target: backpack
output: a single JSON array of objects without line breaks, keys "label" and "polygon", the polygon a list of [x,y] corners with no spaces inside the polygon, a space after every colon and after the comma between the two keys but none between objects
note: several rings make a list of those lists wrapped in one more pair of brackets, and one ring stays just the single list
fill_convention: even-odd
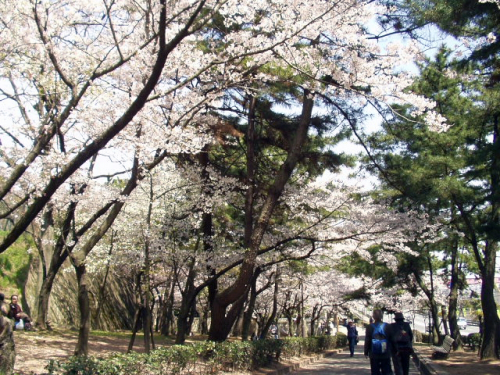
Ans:
[{"label": "backpack", "polygon": [[412,341],[408,330],[405,324],[397,324],[396,327],[396,332],[394,337],[397,345],[398,349],[410,349],[412,346]]},{"label": "backpack", "polygon": [[385,332],[386,322],[381,324],[372,324],[373,329],[372,340],[372,353],[376,355],[382,355],[388,353],[388,341]]}]

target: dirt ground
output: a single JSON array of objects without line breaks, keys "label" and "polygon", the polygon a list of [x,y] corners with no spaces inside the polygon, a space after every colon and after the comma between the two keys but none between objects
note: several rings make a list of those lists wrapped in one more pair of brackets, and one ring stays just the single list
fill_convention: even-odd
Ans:
[{"label": "dirt ground", "polygon": [[[15,373],[21,375],[38,375],[46,373],[45,369],[50,359],[63,360],[71,355],[75,348],[77,337],[77,332],[68,331],[46,332],[19,332],[15,331],[16,355]],[[461,375],[500,375],[500,360],[488,361],[480,361],[476,351],[452,352],[447,360],[432,360],[437,366],[450,374]],[[92,334],[89,343],[90,355],[97,355],[101,356],[107,353],[126,352],[130,335],[126,334],[115,336],[106,336]],[[418,348],[423,358],[431,358],[431,347],[424,346]],[[142,338],[137,337],[133,350],[143,351]],[[156,343],[162,345],[169,344],[169,340]]]},{"label": "dirt ground", "polygon": [[[64,360],[73,354],[77,340],[77,332],[68,331],[38,332],[31,332],[15,331],[16,354],[15,373],[22,375],[31,375],[48,373],[45,369],[50,360]],[[91,335],[89,342],[89,355],[100,356],[107,353],[123,353],[127,351],[130,335],[120,337]],[[143,351],[142,337],[138,337],[135,342],[134,351]]]},{"label": "dirt ground", "polygon": [[[449,374],[458,375],[500,375],[500,360],[489,360],[481,361],[478,355],[477,351],[466,350],[464,351],[451,352],[448,359],[431,360],[434,365],[434,367],[438,373],[443,370]],[[426,358],[431,359],[432,351],[430,347],[426,346],[417,348],[422,358]]]}]

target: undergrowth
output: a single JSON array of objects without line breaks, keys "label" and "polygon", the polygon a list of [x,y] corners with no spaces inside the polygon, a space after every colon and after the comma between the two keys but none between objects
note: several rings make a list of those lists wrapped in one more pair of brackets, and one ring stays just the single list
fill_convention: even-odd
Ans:
[{"label": "undergrowth", "polygon": [[192,343],[185,345],[173,345],[157,349],[148,354],[141,353],[115,354],[107,358],[93,357],[72,357],[65,361],[52,360],[46,368],[50,375],[122,375],[147,374],[151,375],[184,374],[216,374],[222,371],[250,370],[267,366],[283,358],[287,358],[318,353],[347,345],[347,337],[340,333],[336,336],[325,336],[305,338],[290,338],[275,340],[267,340],[214,343],[209,341]]}]

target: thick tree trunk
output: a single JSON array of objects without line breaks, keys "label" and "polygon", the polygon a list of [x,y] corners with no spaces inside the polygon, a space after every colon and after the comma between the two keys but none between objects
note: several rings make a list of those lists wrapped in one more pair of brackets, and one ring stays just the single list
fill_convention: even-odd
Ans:
[{"label": "thick tree trunk", "polygon": [[78,303],[80,314],[80,323],[78,340],[74,354],[77,356],[88,356],[88,342],[90,330],[90,305],[88,293],[89,291],[88,279],[85,264],[78,264],[74,266],[76,271],[78,284]]},{"label": "thick tree trunk", "polygon": [[322,309],[323,311],[323,306],[319,305],[315,305],[313,309],[313,311],[311,315],[310,328],[310,332],[311,336],[315,336],[317,333],[317,328],[318,324],[317,323],[321,315]]},{"label": "thick tree trunk", "polygon": [[175,343],[179,345],[185,343],[186,337],[190,334],[192,326],[196,313],[196,292],[193,287],[186,299],[181,305],[179,313],[177,317],[177,327],[176,338]]},{"label": "thick tree trunk", "polygon": [[482,308],[484,316],[484,321],[482,343],[480,354],[481,359],[485,359],[498,358],[499,352],[498,348],[499,342],[498,334],[500,325],[499,318],[497,312],[497,306],[494,299],[495,281],[495,261],[498,245],[496,242],[486,244],[485,249],[485,256],[484,269],[482,277],[481,300]]},{"label": "thick tree trunk", "polygon": [[[235,321],[242,309],[246,298],[245,298],[247,293],[244,293],[231,307],[226,313],[226,306],[222,306],[215,302],[212,307],[212,316],[211,325],[209,333],[209,340],[219,342],[225,341],[230,333]],[[223,326],[217,325],[219,322],[223,322]],[[216,314],[214,317],[214,313]]]},{"label": "thick tree trunk", "polygon": [[37,328],[43,330],[49,328],[48,323],[47,325],[49,310],[49,304],[50,296],[55,278],[57,273],[49,271],[42,283],[42,286],[40,290],[38,301],[38,309],[37,316],[35,324]]},{"label": "thick tree trunk", "polygon": [[177,328],[175,344],[178,345],[184,344],[186,338],[189,333],[189,322],[188,322],[190,306],[182,306],[177,317]]},{"label": "thick tree trunk", "polygon": [[164,302],[162,308],[161,316],[160,321],[160,331],[162,335],[166,336],[170,335],[171,331],[171,327],[173,319],[173,310],[174,296],[175,284],[172,275],[168,281],[166,288],[165,287]]},{"label": "thick tree trunk", "polygon": [[[47,321],[48,320],[50,296],[53,286],[54,281],[60,269],[68,257],[72,249],[67,247],[66,244],[70,236],[72,224],[74,220],[75,211],[77,206],[77,202],[71,202],[68,207],[64,215],[61,226],[56,231],[54,227],[53,212],[52,208],[43,216],[44,222],[41,229],[38,234],[34,234],[37,238],[37,246],[39,255],[43,270],[42,283],[40,288],[36,310],[37,310],[36,319],[35,323],[38,329],[44,330],[48,328]],[[55,241],[55,245],[44,245],[45,241],[51,243]],[[55,236],[54,232],[59,232],[58,238]],[[47,263],[50,258],[50,263],[47,267]]]},{"label": "thick tree trunk", "polygon": [[[288,153],[287,158],[277,173],[274,181],[268,192],[267,197],[262,206],[261,211],[252,230],[248,248],[246,251],[238,276],[234,283],[226,289],[216,295],[212,304],[212,322],[209,334],[209,340],[216,341],[224,341],[227,337],[237,315],[234,314],[234,309],[243,306],[243,297],[246,296],[250,287],[258,253],[261,243],[277,204],[290,177],[297,164],[302,151],[303,146],[307,138],[307,134],[309,127],[314,103],[311,93],[304,91],[303,105],[301,117],[293,142]],[[226,314],[227,307],[232,305],[230,311]]]},{"label": "thick tree trunk", "polygon": [[488,240],[484,249],[484,262],[481,268],[482,279],[481,300],[484,317],[484,322],[482,343],[480,355],[482,359],[490,359],[499,358],[500,334],[500,322],[494,297],[496,264],[496,258],[498,251],[498,246],[500,226],[500,140],[499,115],[497,112],[493,119],[493,148],[491,165],[490,169],[491,183],[491,211],[489,217],[489,227]]},{"label": "thick tree trunk", "polygon": [[193,309],[196,300],[197,290],[194,285],[196,274],[195,269],[195,260],[193,259],[190,265],[189,272],[186,279],[186,284],[182,294],[181,308],[177,317],[177,325],[176,344],[184,344],[186,337],[189,333],[190,326],[189,319],[194,310]]},{"label": "thick tree trunk", "polygon": [[451,337],[455,340],[453,346],[455,350],[461,349],[463,344],[462,341],[460,331],[458,327],[457,320],[458,300],[459,290],[461,287],[460,274],[460,270],[458,262],[458,244],[455,240],[452,245],[451,264],[451,270],[450,291],[448,309],[448,318],[451,333]]}]

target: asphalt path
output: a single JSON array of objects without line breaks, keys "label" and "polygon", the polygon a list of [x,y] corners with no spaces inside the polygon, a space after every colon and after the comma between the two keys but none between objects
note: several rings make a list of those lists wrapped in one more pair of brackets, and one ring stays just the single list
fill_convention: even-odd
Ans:
[{"label": "asphalt path", "polygon": [[[335,354],[329,357],[326,357],[314,363],[302,366],[300,369],[290,374],[311,375],[370,375],[370,367],[369,360],[363,353],[364,337],[360,336],[360,340],[356,348],[354,356],[350,357],[349,351],[347,350],[339,354]],[[420,375],[420,373],[413,362],[410,364],[410,375]]]}]

